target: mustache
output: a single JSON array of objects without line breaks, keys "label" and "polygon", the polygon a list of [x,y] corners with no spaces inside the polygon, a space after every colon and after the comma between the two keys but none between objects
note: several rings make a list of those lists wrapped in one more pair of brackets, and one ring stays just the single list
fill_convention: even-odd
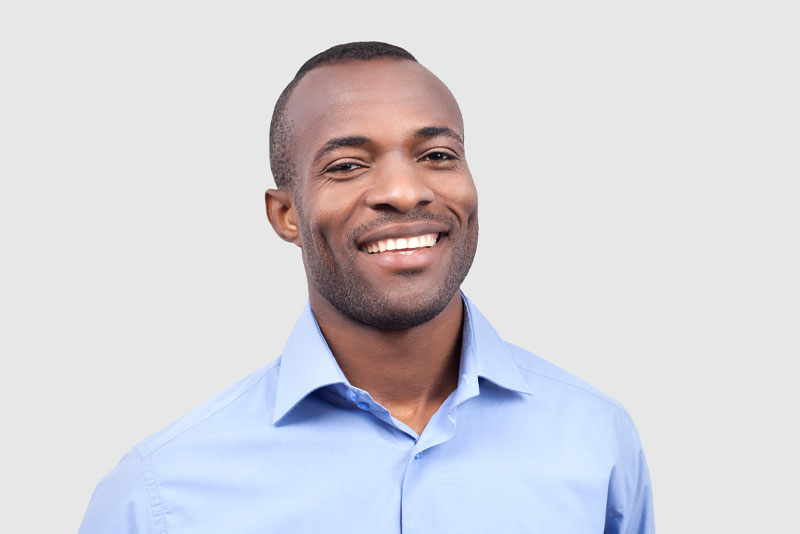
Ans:
[{"label": "mustache", "polygon": [[375,229],[389,224],[406,223],[410,223],[424,221],[430,221],[439,223],[447,227],[449,232],[458,225],[458,221],[454,215],[443,213],[434,213],[416,208],[404,214],[392,211],[385,211],[368,222],[359,225],[349,231],[347,237],[350,242],[357,242],[360,236]]}]

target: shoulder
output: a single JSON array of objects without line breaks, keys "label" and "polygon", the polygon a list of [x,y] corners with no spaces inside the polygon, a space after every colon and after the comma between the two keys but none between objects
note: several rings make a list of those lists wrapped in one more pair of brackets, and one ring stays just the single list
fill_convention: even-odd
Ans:
[{"label": "shoulder", "polygon": [[624,406],[614,398],[596,388],[582,379],[539,356],[514,344],[504,341],[505,346],[517,367],[529,386],[535,392],[545,392],[551,396],[557,397],[560,402],[570,401],[585,407],[606,411],[624,419],[629,417]]},{"label": "shoulder", "polygon": [[79,530],[80,534],[132,534],[156,532],[157,528],[156,521],[157,514],[153,510],[148,492],[143,459],[135,448],[125,455],[110,473],[102,478],[93,493]]},{"label": "shoulder", "polygon": [[228,387],[158,432],[140,442],[120,460],[117,466],[99,482],[92,496],[81,527],[80,533],[162,532],[165,515],[165,505],[160,485],[165,474],[177,469],[189,472],[201,465],[212,462],[214,453],[229,439],[232,428],[252,428],[254,420],[271,416],[272,397],[266,393],[273,387],[280,364],[279,358]]},{"label": "shoulder", "polygon": [[280,357],[219,392],[163,429],[144,440],[136,448],[143,457],[158,450],[187,433],[200,432],[220,424],[225,420],[229,420],[244,416],[253,415],[252,410],[269,410],[271,397],[263,395],[273,388],[280,366]]},{"label": "shoulder", "polygon": [[532,392],[530,406],[547,414],[552,428],[569,428],[585,439],[597,445],[602,444],[617,458],[629,458],[641,453],[641,445],[635,423],[626,408],[617,400],[569,372],[546,360],[526,350],[504,341],[511,357]]},{"label": "shoulder", "polygon": [[608,480],[606,530],[616,532],[652,532],[653,511],[651,483],[642,445],[633,420],[627,410],[620,402],[581,379],[550,362],[524,349],[504,341],[506,349],[532,391],[530,405],[539,408],[544,407],[551,432],[558,436],[568,435],[575,439],[560,442],[559,446],[566,450],[582,450],[583,455],[573,455],[574,458],[586,457],[599,458],[606,467],[603,480]]}]

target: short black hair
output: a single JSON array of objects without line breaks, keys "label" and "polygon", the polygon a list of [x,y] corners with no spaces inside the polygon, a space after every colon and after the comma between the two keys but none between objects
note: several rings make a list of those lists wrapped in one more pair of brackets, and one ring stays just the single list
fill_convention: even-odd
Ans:
[{"label": "short black hair", "polygon": [[304,63],[280,95],[274,108],[270,126],[269,139],[270,166],[276,185],[280,188],[291,188],[294,182],[296,171],[293,160],[292,147],[292,130],[285,113],[288,101],[294,89],[301,79],[310,71],[320,66],[338,64],[354,60],[365,61],[382,58],[392,58],[409,60],[417,62],[416,58],[403,48],[383,42],[367,41],[369,42],[353,42],[334,46],[312,57]]}]

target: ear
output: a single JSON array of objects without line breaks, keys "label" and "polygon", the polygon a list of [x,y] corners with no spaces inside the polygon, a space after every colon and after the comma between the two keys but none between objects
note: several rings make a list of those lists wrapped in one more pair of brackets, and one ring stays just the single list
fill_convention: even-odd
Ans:
[{"label": "ear", "polygon": [[265,200],[267,217],[275,232],[284,240],[301,247],[302,245],[298,224],[296,208],[293,196],[287,191],[279,189],[267,189],[265,195]]}]

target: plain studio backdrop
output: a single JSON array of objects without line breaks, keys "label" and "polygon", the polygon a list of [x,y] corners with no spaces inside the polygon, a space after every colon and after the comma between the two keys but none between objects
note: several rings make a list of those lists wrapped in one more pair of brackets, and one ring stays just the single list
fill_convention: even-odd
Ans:
[{"label": "plain studio backdrop", "polygon": [[9,532],[75,532],[96,484],[130,448],[231,383],[277,358],[307,295],[299,250],[276,238],[266,221],[262,192],[273,184],[268,165],[268,124],[277,95],[307,58],[337,43],[379,39],[405,47],[450,87],[464,111],[468,160],[480,194],[481,230],[478,254],[464,288],[504,337],[574,373],[625,404],[638,425],[651,470],[659,532],[784,532],[796,527],[798,460],[798,258],[800,147],[799,19],[792,2],[562,2],[515,7],[494,1],[474,10],[457,3],[329,3],[158,2],[8,2],[0,12],[2,193],[1,368],[3,530]]}]

